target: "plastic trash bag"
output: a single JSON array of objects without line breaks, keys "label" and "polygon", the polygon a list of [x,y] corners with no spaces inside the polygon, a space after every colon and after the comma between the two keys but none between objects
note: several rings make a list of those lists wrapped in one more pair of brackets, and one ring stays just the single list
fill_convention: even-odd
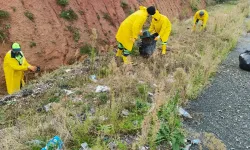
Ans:
[{"label": "plastic trash bag", "polygon": [[55,136],[45,145],[47,146],[41,149],[42,150],[62,150],[63,146],[63,143],[60,137],[59,136]]},{"label": "plastic trash bag", "polygon": [[152,55],[156,48],[156,41],[153,39],[159,35],[157,33],[152,35],[149,35],[151,34],[147,31],[144,31],[142,36],[140,36],[141,40],[141,42],[139,44],[139,49],[140,55],[147,58]]},{"label": "plastic trash bag", "polygon": [[250,51],[248,50],[244,52],[239,55],[239,67],[244,70],[249,71],[250,71]]}]

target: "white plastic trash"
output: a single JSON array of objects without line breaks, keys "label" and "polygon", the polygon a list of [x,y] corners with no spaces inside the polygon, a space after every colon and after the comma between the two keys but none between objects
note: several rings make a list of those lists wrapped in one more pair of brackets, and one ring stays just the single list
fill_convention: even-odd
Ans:
[{"label": "white plastic trash", "polygon": [[185,110],[181,107],[178,107],[179,114],[187,118],[191,118],[190,119],[192,118],[190,114]]},{"label": "white plastic trash", "polygon": [[96,88],[96,91],[94,92],[98,93],[102,92],[106,92],[110,91],[110,88],[107,86],[102,86],[98,85]]},{"label": "white plastic trash", "polygon": [[201,144],[201,140],[199,139],[194,139],[190,142],[193,144],[198,144],[196,145]]},{"label": "white plastic trash", "polygon": [[92,82],[97,82],[96,75],[90,75],[90,77],[89,77]]}]

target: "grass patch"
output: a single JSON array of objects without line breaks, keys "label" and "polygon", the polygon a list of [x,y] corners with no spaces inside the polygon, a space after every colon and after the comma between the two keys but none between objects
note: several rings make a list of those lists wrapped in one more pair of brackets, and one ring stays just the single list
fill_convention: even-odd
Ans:
[{"label": "grass patch", "polygon": [[103,18],[109,22],[110,24],[110,25],[114,26],[114,23],[109,13],[103,13]]},{"label": "grass patch", "polygon": [[65,7],[67,4],[68,6],[68,0],[57,0],[57,4]]},{"label": "grass patch", "polygon": [[61,15],[60,13],[60,17],[61,17],[69,21],[73,21],[78,19],[78,17],[76,13],[71,9],[67,10],[62,10]]},{"label": "grass patch", "polygon": [[67,29],[73,34],[73,38],[75,42],[78,42],[80,39],[80,34],[79,29],[71,26],[67,26]]},{"label": "grass patch", "polygon": [[32,13],[28,11],[24,12],[24,14],[27,18],[33,22],[34,22],[34,17],[33,13]]},{"label": "grass patch", "polygon": [[8,19],[10,16],[8,12],[3,10],[0,10],[0,19]]},{"label": "grass patch", "polygon": [[[6,127],[14,131],[6,131],[8,136],[0,137],[0,141],[7,141],[13,143],[19,143],[19,145],[13,145],[12,149],[27,149],[25,142],[38,137],[43,137],[46,141],[55,135],[59,135],[63,138],[65,145],[65,149],[79,149],[82,143],[87,142],[91,149],[108,149],[109,142],[113,142],[117,144],[118,149],[139,149],[138,147],[149,145],[151,149],[157,149],[159,145],[164,147],[160,149],[180,149],[183,145],[184,134],[181,123],[181,119],[177,114],[177,105],[183,104],[190,98],[196,98],[216,71],[219,64],[235,46],[238,38],[241,34],[245,17],[248,12],[248,7],[247,3],[240,3],[237,5],[217,5],[211,8],[206,8],[210,13],[209,21],[206,32],[192,32],[187,29],[186,23],[192,25],[192,21],[177,21],[173,25],[176,34],[172,34],[168,44],[175,51],[170,51],[166,57],[153,56],[148,59],[141,58],[134,55],[132,57],[133,61],[139,65],[134,65],[132,69],[128,67],[117,67],[116,61],[114,55],[96,56],[97,50],[95,50],[97,37],[96,30],[93,30],[89,43],[80,47],[80,53],[89,55],[91,58],[68,67],[62,67],[50,74],[45,74],[39,83],[45,83],[51,85],[50,89],[34,98],[31,96],[26,97],[24,101],[17,102],[8,106],[1,106],[2,111],[0,111],[1,131],[4,132]],[[96,93],[95,89],[97,85],[105,85],[110,87],[110,92]],[[36,110],[53,101],[50,112],[38,111]],[[90,82],[89,76],[93,74],[97,75],[97,83]],[[73,91],[75,93],[68,95],[64,92],[65,89]],[[129,144],[125,142],[124,138],[132,137]],[[9,143],[0,142],[0,147]],[[22,139],[16,138],[22,132]],[[71,71],[66,72],[70,67]],[[105,49],[110,49],[107,45]],[[148,92],[152,92],[149,97]],[[178,95],[175,91],[179,91]]]},{"label": "grass patch", "polygon": [[126,1],[121,1],[121,2],[120,6],[124,9],[125,9],[129,6],[128,5]]}]

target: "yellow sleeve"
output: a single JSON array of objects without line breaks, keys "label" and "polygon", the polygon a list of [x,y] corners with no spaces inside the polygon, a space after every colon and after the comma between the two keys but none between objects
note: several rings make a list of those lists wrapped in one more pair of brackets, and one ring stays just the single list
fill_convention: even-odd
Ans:
[{"label": "yellow sleeve", "polygon": [[203,28],[205,28],[207,23],[208,17],[209,17],[207,13],[206,14],[204,17],[203,26]]},{"label": "yellow sleeve", "polygon": [[137,39],[140,32],[142,28],[144,23],[145,23],[146,19],[144,18],[137,18],[135,22],[133,23],[132,32],[133,32],[132,35],[134,39]]},{"label": "yellow sleeve", "polygon": [[26,67],[31,66],[27,61],[25,57],[24,62],[24,66],[28,66]]},{"label": "yellow sleeve", "polygon": [[24,71],[28,70],[28,65],[19,65],[15,63],[13,63],[12,64],[11,59],[9,56],[7,59],[6,57],[6,62],[13,70]]},{"label": "yellow sleeve", "polygon": [[150,33],[151,34],[155,33],[154,25],[153,22],[153,18],[150,25],[150,26],[148,30]]}]

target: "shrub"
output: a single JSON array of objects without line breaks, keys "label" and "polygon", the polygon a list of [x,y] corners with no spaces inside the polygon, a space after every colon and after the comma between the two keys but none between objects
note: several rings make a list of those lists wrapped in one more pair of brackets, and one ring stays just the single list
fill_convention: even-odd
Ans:
[{"label": "shrub", "polygon": [[57,0],[57,4],[63,6],[69,5],[68,4],[68,0]]},{"label": "shrub", "polygon": [[7,11],[1,10],[0,11],[0,19],[5,19],[9,18],[9,13]]},{"label": "shrub", "polygon": [[83,45],[85,46],[80,47],[80,54],[86,54],[90,56],[92,51],[94,51],[92,49],[94,49],[95,52],[96,50],[93,48],[92,47],[92,46],[88,44]]},{"label": "shrub", "polygon": [[60,15],[60,17],[61,17],[69,21],[77,20],[78,18],[77,14],[71,9],[67,10],[63,10]]}]

